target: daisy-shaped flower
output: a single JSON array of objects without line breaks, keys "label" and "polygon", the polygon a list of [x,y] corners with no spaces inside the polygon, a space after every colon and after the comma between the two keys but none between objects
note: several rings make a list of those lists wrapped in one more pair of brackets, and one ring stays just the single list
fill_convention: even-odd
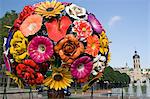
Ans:
[{"label": "daisy-shaped flower", "polygon": [[91,26],[87,21],[81,20],[77,20],[79,21],[74,21],[73,25],[74,24],[73,30],[72,28],[73,32],[76,32],[77,33],[77,37],[82,40],[86,39],[87,37],[91,35],[93,31],[92,30]]},{"label": "daisy-shaped flower", "polygon": [[35,62],[40,63],[44,62],[50,59],[53,54],[54,50],[53,52],[53,44],[51,40],[50,42],[50,39],[46,37],[42,36],[37,36],[33,38],[30,42],[28,46],[28,51],[30,56]]},{"label": "daisy-shaped flower", "polygon": [[99,45],[100,47],[99,40],[99,39],[97,35],[92,35],[94,36],[89,36],[87,39],[87,47],[85,51],[86,53],[93,56],[94,58],[97,54],[98,56],[99,48],[100,48]]},{"label": "daisy-shaped flower", "polygon": [[31,16],[27,17],[21,25],[20,28],[20,30],[26,38],[27,37],[30,35],[33,35],[41,29],[42,23],[42,17],[39,15],[29,15]]},{"label": "daisy-shaped flower", "polygon": [[72,4],[68,6],[67,5],[65,9],[68,15],[73,18],[75,19],[79,19],[77,20],[82,19],[86,19],[87,17],[86,13],[86,9],[78,6],[74,4]]},{"label": "daisy-shaped flower", "polygon": [[70,85],[72,81],[73,82],[71,74],[69,70],[65,68],[60,68],[62,67],[57,68],[53,67],[55,68],[52,68],[52,75],[51,76],[46,78],[44,81],[44,85],[49,87],[51,89],[55,89],[57,92],[57,90],[66,89],[66,88],[72,86]]},{"label": "daisy-shaped flower", "polygon": [[72,76],[78,79],[83,79],[89,76],[89,74],[90,74],[93,67],[93,63],[90,57],[88,56],[84,56],[82,57],[81,57],[75,60],[71,66],[71,72]]},{"label": "daisy-shaped flower", "polygon": [[61,14],[61,11],[64,10],[65,6],[61,4],[63,3],[59,2],[55,1],[57,0],[53,0],[50,2],[51,1],[42,2],[38,5],[37,6],[36,10],[35,8],[35,13],[36,13],[43,16],[44,17],[49,18],[54,17],[59,14]]},{"label": "daisy-shaped flower", "polygon": [[100,33],[100,38],[99,43],[100,41],[100,52],[103,54],[107,54],[108,50],[109,51],[108,47],[109,49],[109,42],[107,37],[104,31],[102,31],[101,35]]},{"label": "daisy-shaped flower", "polygon": [[10,50],[10,54],[12,54],[16,62],[21,62],[21,60],[22,60],[28,55],[27,50],[27,46],[28,42],[27,38],[25,38],[21,32],[21,30],[20,32],[19,30],[15,32],[12,39],[11,38],[10,47],[11,45]]}]

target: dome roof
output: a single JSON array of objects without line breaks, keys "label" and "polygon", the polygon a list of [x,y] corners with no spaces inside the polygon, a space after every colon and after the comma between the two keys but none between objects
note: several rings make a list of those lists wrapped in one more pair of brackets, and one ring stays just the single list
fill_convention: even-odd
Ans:
[{"label": "dome roof", "polygon": [[133,57],[134,58],[140,58],[140,57],[137,53],[137,51],[135,51],[135,53]]}]

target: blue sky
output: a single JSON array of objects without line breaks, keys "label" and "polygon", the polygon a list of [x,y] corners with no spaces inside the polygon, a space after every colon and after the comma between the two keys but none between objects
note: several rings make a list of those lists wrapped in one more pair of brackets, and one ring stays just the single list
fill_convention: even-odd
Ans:
[{"label": "blue sky", "polygon": [[[110,47],[112,54],[110,65],[113,67],[120,67],[125,66],[126,62],[127,62],[129,67],[133,67],[132,57],[134,53],[135,49],[136,49],[138,53],[141,57],[141,67],[144,68],[150,68],[150,1],[148,0],[60,0],[58,1],[63,1],[70,2],[74,3],[85,8],[90,12],[94,13],[99,20],[101,22],[105,29],[108,37],[112,42],[110,46]],[[44,0],[0,0],[0,18],[4,15],[6,11],[15,10],[19,12],[22,10],[25,5],[31,5],[40,1],[46,1]]]}]

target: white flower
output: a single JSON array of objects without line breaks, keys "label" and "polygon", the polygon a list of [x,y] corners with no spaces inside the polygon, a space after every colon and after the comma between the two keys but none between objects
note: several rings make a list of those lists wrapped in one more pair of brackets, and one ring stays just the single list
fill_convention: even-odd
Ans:
[{"label": "white flower", "polygon": [[104,56],[98,55],[94,58],[93,63],[93,67],[92,74],[96,76],[98,73],[103,71],[106,66],[105,65],[106,57]]},{"label": "white flower", "polygon": [[68,6],[65,8],[67,14],[71,17],[75,19],[87,19],[86,10],[86,9],[78,6],[74,4],[72,4]]}]

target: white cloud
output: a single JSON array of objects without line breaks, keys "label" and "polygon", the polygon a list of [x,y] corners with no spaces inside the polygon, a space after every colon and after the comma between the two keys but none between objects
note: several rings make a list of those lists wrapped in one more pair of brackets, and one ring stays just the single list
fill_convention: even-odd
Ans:
[{"label": "white cloud", "polygon": [[121,16],[115,16],[111,17],[111,18],[108,23],[109,27],[111,27],[115,25],[117,23],[122,20]]}]

